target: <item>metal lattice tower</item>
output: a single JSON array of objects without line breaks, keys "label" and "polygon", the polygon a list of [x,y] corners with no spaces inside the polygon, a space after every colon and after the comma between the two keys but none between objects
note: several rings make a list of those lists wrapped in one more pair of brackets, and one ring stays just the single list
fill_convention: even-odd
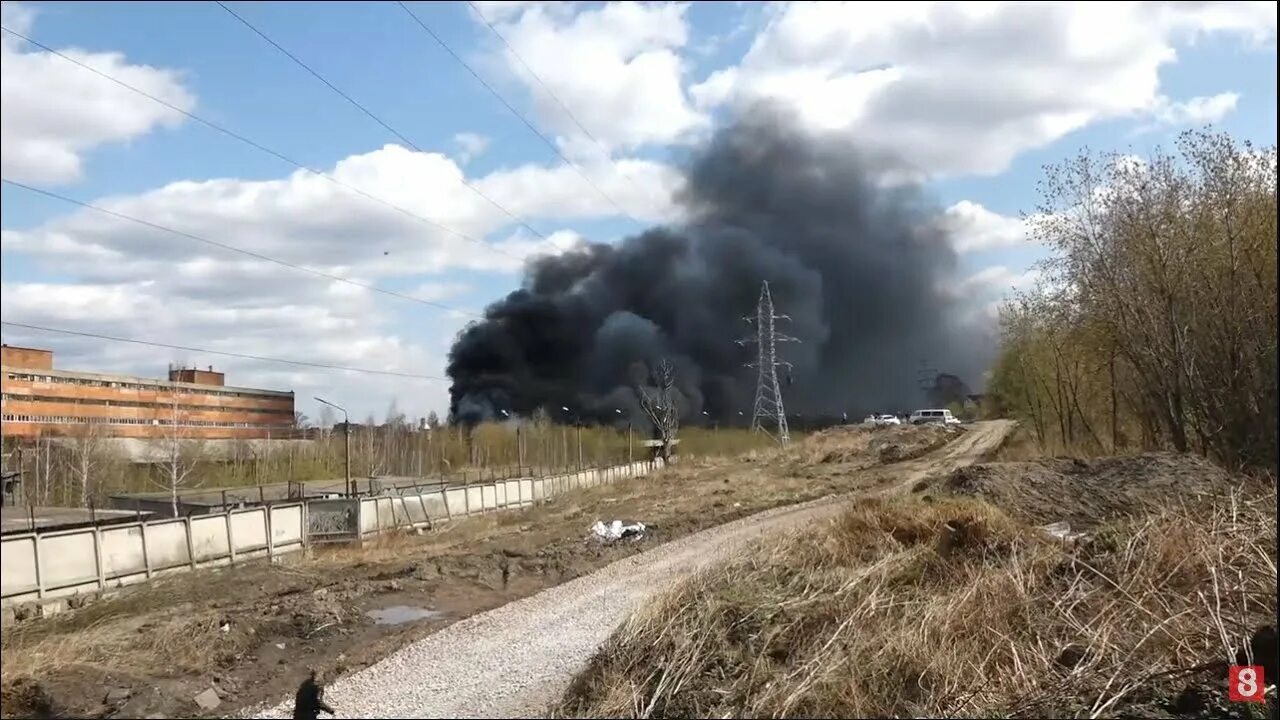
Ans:
[{"label": "metal lattice tower", "polygon": [[925,403],[929,404],[933,404],[932,391],[936,385],[939,373],[937,369],[931,366],[927,361],[922,359],[917,374],[917,382],[923,394]]},{"label": "metal lattice tower", "polygon": [[791,363],[778,360],[775,345],[780,342],[799,342],[796,338],[776,333],[775,320],[790,320],[789,316],[775,314],[768,283],[766,280],[762,286],[755,316],[743,318],[748,322],[755,324],[756,332],[755,337],[737,341],[741,345],[756,343],[758,355],[757,361],[746,365],[758,369],[758,380],[751,427],[754,431],[769,432],[765,425],[776,423],[778,443],[783,444],[789,443],[789,429],[780,386],[778,381],[777,368],[781,366],[791,369]]}]

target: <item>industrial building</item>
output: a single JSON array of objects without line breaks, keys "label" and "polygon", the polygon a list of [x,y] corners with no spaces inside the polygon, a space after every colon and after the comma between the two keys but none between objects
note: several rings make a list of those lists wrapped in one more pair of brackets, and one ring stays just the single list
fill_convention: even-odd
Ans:
[{"label": "industrial building", "polygon": [[223,374],[209,369],[169,367],[168,380],[57,370],[53,368],[53,351],[2,345],[0,362],[3,384],[0,400],[4,438],[30,438],[41,436],[71,436],[99,431],[105,437],[155,439],[177,437],[188,439],[253,439],[279,437],[293,431],[294,419],[294,393],[225,386]]}]

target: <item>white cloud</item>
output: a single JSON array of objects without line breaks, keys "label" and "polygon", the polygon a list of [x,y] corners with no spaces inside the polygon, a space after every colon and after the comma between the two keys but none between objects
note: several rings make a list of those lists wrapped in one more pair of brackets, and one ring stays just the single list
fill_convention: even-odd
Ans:
[{"label": "white cloud", "polygon": [[1172,104],[1160,94],[1160,67],[1176,60],[1175,39],[1225,31],[1257,41],[1275,37],[1275,4],[1151,3],[824,3],[780,4],[740,63],[714,72],[690,91],[701,111],[723,106],[743,108],[765,99],[791,107],[812,127],[848,131],[866,145],[887,150],[927,176],[999,173],[1018,153],[1045,145],[1092,122],[1168,111],[1189,118],[1220,116],[1232,108],[1231,94]]},{"label": "white cloud", "polygon": [[944,229],[952,239],[954,247],[960,252],[972,252],[1013,247],[1028,241],[1028,223],[1020,218],[1005,216],[991,211],[980,204],[965,200],[956,203],[945,210],[941,219]]},{"label": "white cloud", "polygon": [[1040,277],[1040,272],[1034,268],[1021,271],[1016,271],[1004,265],[997,265],[984,268],[961,280],[961,290],[974,295],[988,295],[992,293],[1004,294],[1016,290],[1025,290],[1034,286]]},{"label": "white cloud", "polygon": [[[561,135],[562,146],[579,157],[601,156],[600,149],[584,138],[573,117],[608,150],[682,141],[709,128],[709,118],[690,106],[683,84],[686,64],[679,52],[688,44],[687,4],[618,2],[584,10],[573,4],[522,3],[515,6],[484,3],[479,9],[513,47],[519,60],[495,39],[494,50],[514,76],[528,87],[540,118]],[[521,59],[536,75],[536,79],[521,63]],[[556,98],[573,114],[571,118]]]},{"label": "white cloud", "polygon": [[1233,32],[1245,35],[1257,46],[1271,45],[1273,51],[1277,28],[1277,4],[1268,0],[1259,0],[1230,2],[1164,2],[1157,5],[1162,22],[1176,31],[1191,35],[1193,40],[1202,35],[1214,32]]},{"label": "white cloud", "polygon": [[476,133],[466,132],[454,134],[454,143],[460,147],[459,161],[465,164],[485,152],[490,143],[490,138]]},{"label": "white cloud", "polygon": [[[4,147],[0,168],[4,176],[15,181],[50,184],[71,182],[81,178],[83,154],[102,144],[129,141],[160,127],[175,127],[184,120],[182,115],[44,51],[31,49],[25,42],[5,32],[0,45],[0,143]],[[195,106],[195,96],[182,85],[178,72],[129,63],[120,52],[94,52],[69,48],[58,51],[80,62],[188,111]],[[28,36],[35,15],[31,7],[5,1],[2,12],[4,26]]]},{"label": "white cloud", "polygon": [[552,169],[530,165],[491,174],[476,183],[486,195],[504,198],[503,205],[517,215],[555,220],[579,217],[618,215],[620,210],[635,218],[653,222],[676,220],[680,212],[673,200],[684,180],[674,168],[647,160],[621,159],[607,163],[578,163],[576,168],[561,164]]},{"label": "white cloud", "polygon": [[[177,182],[138,195],[102,198],[94,204],[112,211],[322,271],[365,278],[448,272],[455,269],[514,272],[533,245],[528,241],[496,244],[483,241],[491,234],[513,224],[512,219],[462,183],[464,173],[451,159],[439,154],[414,152],[393,144],[339,161],[331,173],[337,180],[404,209],[406,213],[357,195],[324,178],[300,170],[280,180],[252,181],[221,179]],[[211,276],[237,256],[87,209],[73,212],[28,232],[4,231],[3,247],[58,258],[61,265],[95,279],[114,281],[142,266],[155,276],[174,261],[192,278],[222,279]],[[517,217],[550,220],[577,220],[615,216],[619,212],[567,167],[526,165],[471,179],[470,184]],[[605,166],[597,168],[597,183],[606,186],[610,197],[631,204],[630,212],[646,216],[643,193]],[[618,161],[640,187],[653,192],[672,183],[673,170],[647,161]]]},{"label": "white cloud", "polygon": [[[474,316],[461,312],[444,312],[222,249],[82,208],[29,229],[4,229],[0,241],[6,254],[18,252],[72,280],[66,283],[4,282],[3,305],[6,320],[266,356],[421,374],[444,375],[443,360],[433,339],[451,336]],[[529,256],[569,247],[579,236],[566,230],[547,234],[547,241],[511,231],[512,220],[460,183],[464,172],[448,157],[390,146],[338,161],[331,172],[336,179],[479,240],[500,239],[483,244],[468,241],[302,171],[274,180],[220,179],[176,182],[141,194],[94,199],[95,205],[179,231],[369,285],[400,288],[421,300],[458,307],[470,286],[448,276],[455,271],[511,273]],[[379,406],[403,388],[402,410],[410,412],[410,398],[425,410],[446,410],[444,387],[413,380],[325,372],[208,355],[198,362],[230,368],[229,382],[297,390],[349,397],[353,407]],[[586,190],[570,168],[527,165],[469,180],[500,204],[526,218],[578,220],[615,216],[618,211]],[[177,358],[170,351],[56,338],[61,367],[151,373]],[[647,161],[618,161],[653,189],[671,181],[672,170]],[[49,345],[49,336],[5,327],[6,342]],[[616,197],[626,199],[624,182],[606,166],[595,168]],[[422,318],[401,326],[404,317]]]},{"label": "white cloud", "polygon": [[1235,109],[1240,98],[1240,94],[1233,92],[1225,92],[1216,95],[1195,97],[1185,101],[1175,102],[1163,97],[1159,98],[1152,114],[1160,123],[1168,125],[1196,125],[1217,122]]},{"label": "white cloud", "polygon": [[993,265],[978,270],[951,286],[942,288],[943,296],[951,299],[960,309],[961,322],[980,328],[991,328],[998,317],[999,309],[1013,293],[1032,289],[1041,280],[1041,272],[1033,267],[1018,271],[1005,265]]},{"label": "white cloud", "polygon": [[431,302],[437,302],[451,299],[470,291],[471,287],[467,284],[454,282],[441,282],[437,283],[424,283],[411,290],[407,294],[418,299]]}]

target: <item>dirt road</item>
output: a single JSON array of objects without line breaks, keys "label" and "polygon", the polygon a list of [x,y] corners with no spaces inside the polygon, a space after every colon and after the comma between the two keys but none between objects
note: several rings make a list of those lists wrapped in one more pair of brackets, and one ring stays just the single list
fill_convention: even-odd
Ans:
[{"label": "dirt road", "polygon": [[[372,666],[330,683],[325,697],[342,717],[541,717],[597,649],[633,609],[674,582],[762,536],[832,516],[849,497],[844,495],[768,511],[698,533],[613,563],[596,572],[494,610],[467,618],[404,648]],[[1006,421],[975,424],[963,437],[930,455],[884,468],[893,481],[884,485],[886,491],[904,490],[933,472],[945,472],[975,461],[998,447],[1012,426]],[[250,716],[280,718],[290,716],[292,699]]]}]

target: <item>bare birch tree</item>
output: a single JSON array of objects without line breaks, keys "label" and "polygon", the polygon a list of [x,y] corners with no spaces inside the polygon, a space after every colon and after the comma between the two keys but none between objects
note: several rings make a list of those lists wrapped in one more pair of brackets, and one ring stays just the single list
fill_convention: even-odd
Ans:
[{"label": "bare birch tree", "polygon": [[108,461],[108,440],[101,424],[84,424],[76,427],[72,434],[62,441],[63,449],[61,456],[63,470],[74,485],[80,508],[88,506],[90,498],[100,483],[100,477]]},{"label": "bare birch tree", "polygon": [[670,459],[679,424],[679,413],[673,392],[675,377],[675,368],[669,359],[664,358],[649,370],[648,377],[638,376],[634,387],[641,409],[654,427],[654,439],[661,441],[658,452],[664,463]]},{"label": "bare birch tree", "polygon": [[178,498],[180,489],[197,484],[196,469],[203,459],[205,452],[203,441],[191,438],[188,430],[189,414],[181,409],[179,389],[175,387],[170,390],[171,401],[163,438],[159,444],[161,455],[158,465],[160,478],[152,481],[169,492],[173,516],[179,516]]}]

